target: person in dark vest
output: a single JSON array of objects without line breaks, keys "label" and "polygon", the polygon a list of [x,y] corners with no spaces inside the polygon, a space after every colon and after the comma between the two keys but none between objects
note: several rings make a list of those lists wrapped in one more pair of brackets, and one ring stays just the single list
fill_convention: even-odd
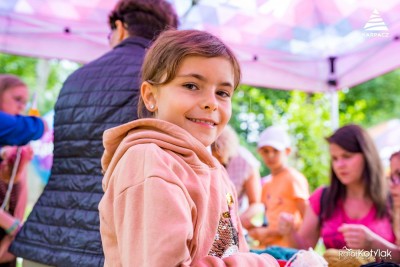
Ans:
[{"label": "person in dark vest", "polygon": [[178,18],[172,6],[166,0],[120,0],[110,14],[109,19],[110,32],[109,39],[112,50],[101,57],[85,65],[70,75],[64,83],[55,106],[54,131],[54,160],[49,181],[34,207],[27,220],[10,247],[10,252],[23,259],[23,266],[104,266],[104,256],[99,229],[99,218],[98,205],[103,193],[102,186],[101,157],[103,153],[102,135],[105,130],[137,119],[137,105],[140,92],[140,71],[147,47],[163,30],[178,27]]}]

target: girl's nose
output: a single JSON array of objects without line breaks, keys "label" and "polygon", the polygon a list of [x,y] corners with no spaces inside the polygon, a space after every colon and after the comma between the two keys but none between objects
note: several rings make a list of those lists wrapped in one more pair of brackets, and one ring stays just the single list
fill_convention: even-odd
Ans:
[{"label": "girl's nose", "polygon": [[345,160],[341,159],[338,159],[336,162],[337,167],[341,167],[345,166]]},{"label": "girl's nose", "polygon": [[206,96],[202,105],[204,109],[213,111],[217,110],[218,106],[218,103],[216,98],[213,92],[212,95],[208,95]]}]

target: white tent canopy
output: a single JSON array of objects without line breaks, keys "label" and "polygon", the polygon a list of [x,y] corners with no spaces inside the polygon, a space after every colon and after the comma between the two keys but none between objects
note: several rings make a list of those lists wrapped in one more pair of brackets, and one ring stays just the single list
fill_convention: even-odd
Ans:
[{"label": "white tent canopy", "polygon": [[[400,66],[400,0],[330,0],[202,0],[198,1],[184,0],[171,0],[181,17],[181,28],[193,28],[207,30],[221,37],[236,53],[241,63],[243,71],[243,83],[256,86],[285,89],[295,89],[313,92],[328,92],[356,85]],[[63,58],[81,62],[86,62],[94,59],[109,50],[106,37],[109,31],[107,23],[107,16],[117,0],[2,0],[0,4],[0,52],[46,58]]]}]

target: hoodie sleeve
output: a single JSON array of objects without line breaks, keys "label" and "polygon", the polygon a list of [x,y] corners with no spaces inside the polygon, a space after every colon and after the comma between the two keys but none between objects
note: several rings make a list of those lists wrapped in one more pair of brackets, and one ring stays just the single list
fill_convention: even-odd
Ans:
[{"label": "hoodie sleeve", "polygon": [[191,213],[185,197],[181,189],[177,186],[167,182],[159,178],[153,177],[147,179],[142,183],[127,190],[117,198],[115,202],[114,211],[119,214],[115,216],[115,227],[119,248],[119,255],[121,255],[121,261],[123,266],[175,266],[179,264],[186,265],[190,265],[190,254],[187,244],[193,233],[193,226],[191,220]]}]

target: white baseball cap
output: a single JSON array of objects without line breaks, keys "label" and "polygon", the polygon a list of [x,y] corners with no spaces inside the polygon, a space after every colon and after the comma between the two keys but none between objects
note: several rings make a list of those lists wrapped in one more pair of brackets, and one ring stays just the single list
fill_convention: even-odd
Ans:
[{"label": "white baseball cap", "polygon": [[258,146],[257,144],[258,149],[263,147],[266,146],[270,146],[280,151],[282,151],[289,147],[290,147],[290,139],[287,133],[282,127],[278,126],[271,126],[267,128],[260,134],[260,136],[258,142]]}]

